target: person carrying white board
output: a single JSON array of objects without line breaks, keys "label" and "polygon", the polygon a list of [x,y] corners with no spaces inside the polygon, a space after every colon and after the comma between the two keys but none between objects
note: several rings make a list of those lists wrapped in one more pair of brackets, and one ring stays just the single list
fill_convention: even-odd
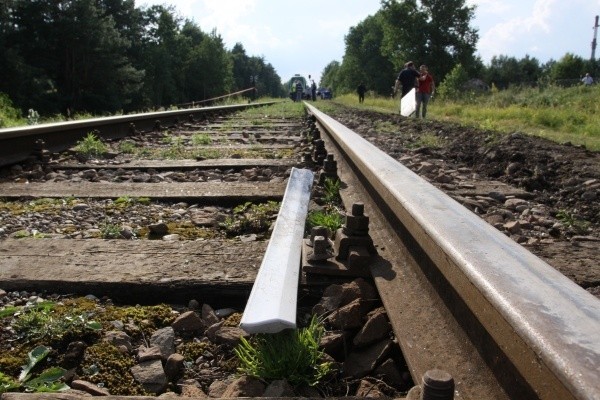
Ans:
[{"label": "person carrying white board", "polygon": [[404,116],[410,116],[415,110],[415,95],[413,94],[416,87],[418,87],[418,78],[420,77],[420,73],[416,70],[412,61],[410,61],[405,64],[405,68],[400,72],[395,82],[394,93],[397,93],[400,88],[401,90],[401,96],[400,113]]}]

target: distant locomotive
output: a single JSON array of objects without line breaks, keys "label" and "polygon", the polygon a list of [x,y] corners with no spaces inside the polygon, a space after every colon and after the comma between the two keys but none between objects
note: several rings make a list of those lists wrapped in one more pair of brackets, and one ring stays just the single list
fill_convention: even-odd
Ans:
[{"label": "distant locomotive", "polygon": [[[309,100],[312,98],[311,85],[304,77],[299,74],[295,74],[288,82],[287,85],[289,96],[292,100],[295,98],[296,90],[296,82],[300,82],[302,86],[302,100]],[[312,76],[308,75],[309,79]]]}]

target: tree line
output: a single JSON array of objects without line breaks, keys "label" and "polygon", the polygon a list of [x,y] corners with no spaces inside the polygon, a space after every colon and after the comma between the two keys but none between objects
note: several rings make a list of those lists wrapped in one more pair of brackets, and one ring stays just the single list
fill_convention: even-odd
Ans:
[{"label": "tree line", "polygon": [[[178,15],[172,6],[135,7],[135,0],[1,0],[0,8],[0,93],[4,93],[20,110],[34,109],[43,114],[60,114],[81,113],[106,114],[164,107],[204,100],[256,86],[261,95],[278,97],[284,95],[281,80],[274,68],[261,57],[247,55],[242,43],[238,43],[230,50],[225,48],[222,38],[215,32],[203,32],[197,24]],[[252,92],[245,92],[245,96],[251,96]]]},{"label": "tree line", "polygon": [[[260,96],[286,97],[286,90],[274,68],[261,57],[249,56],[240,42],[229,51],[216,31],[204,32],[192,21],[183,18],[170,6],[135,7],[135,0],[1,0],[0,8],[0,104],[12,104],[26,114],[27,109],[34,109],[43,115],[85,113],[98,115],[160,108],[200,101],[256,86]],[[407,60],[429,65],[438,83],[452,82],[456,89],[467,80],[477,78],[486,85],[500,89],[516,86],[546,83],[575,82],[588,71],[596,77],[600,70],[598,62],[567,53],[558,61],[541,62],[529,56],[520,59],[504,55],[495,56],[487,66],[475,55],[479,32],[471,26],[475,6],[467,6],[463,0],[382,0],[380,10],[350,29],[345,37],[345,51],[342,61],[332,61],[322,70],[320,86],[332,88],[338,93],[354,91],[360,81],[377,94],[389,96],[394,79]]]},{"label": "tree line", "polygon": [[[570,84],[578,83],[580,78],[588,72],[595,76],[600,72],[600,64],[595,60],[585,60],[578,56],[568,53],[559,60],[551,60],[544,63],[528,55],[520,59],[505,55],[494,56],[488,65],[484,65],[480,57],[475,55],[477,42],[479,38],[477,30],[471,27],[475,6],[468,6],[464,0],[382,0],[380,10],[350,29],[345,38],[345,51],[342,61],[332,61],[322,71],[321,86],[332,87],[338,93],[353,92],[361,81],[367,88],[380,95],[389,95],[394,81],[405,62],[411,60],[416,63],[428,65],[438,84],[443,84],[447,77],[451,78],[447,83],[463,85],[470,80],[476,80],[487,87],[501,90],[517,86],[532,86],[544,83]],[[449,90],[458,95],[460,90]]]}]

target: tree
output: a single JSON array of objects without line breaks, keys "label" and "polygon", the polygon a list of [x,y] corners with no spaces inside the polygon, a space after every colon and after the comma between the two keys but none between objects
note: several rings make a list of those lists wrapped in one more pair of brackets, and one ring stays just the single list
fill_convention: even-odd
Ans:
[{"label": "tree", "polygon": [[373,16],[368,17],[356,26],[351,28],[348,34],[345,38],[346,48],[342,64],[343,76],[342,84],[346,90],[354,90],[357,85],[362,81],[369,89],[381,94],[389,94],[395,78],[394,64],[390,62],[388,58],[381,53],[381,45],[384,35],[382,20],[380,13]]},{"label": "tree", "polygon": [[227,51],[220,36],[214,31],[209,34],[203,32],[197,25],[178,16],[172,6],[155,6],[137,9],[133,0],[1,0],[0,5],[0,77],[0,92],[7,94],[12,103],[23,111],[32,107],[43,114],[51,114],[67,110],[99,114],[161,106],[166,107],[204,98],[223,95],[234,88],[232,54],[238,54],[243,66],[249,67],[239,84],[248,87],[251,69],[261,77],[255,84],[264,92],[281,93],[280,80],[272,66],[262,58],[246,56],[242,46],[233,53]]},{"label": "tree", "polygon": [[56,10],[54,27],[57,33],[55,47],[57,51],[59,67],[56,78],[62,100],[67,107],[94,112],[113,112],[121,110],[129,104],[130,93],[138,90],[141,84],[142,73],[134,68],[126,56],[130,43],[121,36],[115,26],[115,22],[112,16],[102,14],[102,10],[98,8],[95,0],[80,0],[65,3],[62,9]]},{"label": "tree", "polygon": [[287,91],[282,88],[281,81],[281,77],[277,73],[273,66],[269,63],[265,64],[265,60],[261,58],[263,65],[262,71],[258,78],[259,85],[258,86],[258,95],[265,95],[273,97],[286,97]]},{"label": "tree", "polygon": [[563,57],[552,65],[550,71],[550,77],[552,81],[569,80],[579,80],[587,71],[588,65],[582,58],[571,53],[566,53]]},{"label": "tree", "polygon": [[326,87],[336,91],[338,90],[338,84],[340,81],[341,66],[340,62],[334,60],[327,64],[323,70],[321,74],[321,80],[319,84],[320,87]]},{"label": "tree", "polygon": [[29,108],[57,110],[54,104],[58,103],[56,96],[56,85],[49,71],[56,69],[56,63],[52,61],[52,57],[55,53],[51,44],[52,31],[47,27],[50,17],[49,4],[44,2],[26,2],[15,0],[8,0],[0,3],[0,75],[11,79],[0,79],[0,92],[6,93],[12,100],[14,105],[23,111]]},{"label": "tree", "polygon": [[464,93],[463,89],[468,80],[468,75],[466,71],[461,64],[457,64],[446,76],[445,78],[439,86],[436,93],[439,93],[440,97],[448,99],[459,99]]},{"label": "tree", "polygon": [[112,112],[122,109],[127,105],[131,93],[139,88],[141,73],[132,66],[127,57],[129,42],[120,35],[112,16],[104,13],[106,9],[101,1],[87,0],[74,1],[62,0],[37,0],[33,1],[14,1],[8,11],[4,32],[6,53],[13,59],[4,64],[13,81],[17,83],[4,87],[21,109],[35,108],[48,113],[64,112],[67,108],[97,112],[105,111]]},{"label": "tree", "polygon": [[443,80],[445,75],[457,64],[462,64],[463,68],[469,72],[477,67],[477,62],[475,55],[478,32],[469,25],[474,16],[474,6],[465,6],[465,0],[422,0],[418,3],[414,0],[382,0],[382,7],[381,11],[384,23],[384,38],[382,44],[382,53],[387,56],[397,69],[401,69],[406,61],[411,60],[418,64],[427,64],[437,80]]},{"label": "tree", "polygon": [[529,86],[534,86],[542,76],[542,68],[539,61],[535,58],[531,58],[527,55],[519,61],[518,64],[518,68],[520,72],[519,78],[521,84]]},{"label": "tree", "polygon": [[[233,90],[238,91],[252,87],[256,87],[258,96],[284,97],[286,93],[282,90],[281,79],[271,64],[267,63],[263,57],[250,56],[246,55],[246,51],[241,43],[236,43],[230,52],[233,65],[233,77],[234,85]],[[250,98],[253,94],[251,92],[247,92],[243,95]]]},{"label": "tree", "polygon": [[197,100],[206,99],[222,95],[230,90],[233,81],[231,63],[229,55],[225,48],[221,37],[213,30],[200,44],[194,47],[188,56],[185,68],[186,85],[190,96],[190,100]]},{"label": "tree", "polygon": [[247,55],[243,45],[239,42],[234,45],[231,51],[231,55],[233,72],[233,90],[238,91],[249,88],[250,83],[250,76],[254,74],[250,66],[250,57]]},{"label": "tree", "polygon": [[173,8],[160,6],[153,6],[143,12],[143,22],[145,29],[142,41],[142,48],[140,56],[140,64],[144,66],[145,71],[144,90],[144,95],[141,101],[156,106],[166,106],[182,102],[182,97],[178,91],[177,78],[178,71],[182,70],[183,61],[178,50],[177,38],[179,34],[179,21],[173,13]]},{"label": "tree", "polygon": [[514,84],[518,82],[518,62],[516,58],[503,55],[494,56],[491,60],[485,76],[487,82],[491,85],[493,84],[497,89],[507,89],[510,84]]}]

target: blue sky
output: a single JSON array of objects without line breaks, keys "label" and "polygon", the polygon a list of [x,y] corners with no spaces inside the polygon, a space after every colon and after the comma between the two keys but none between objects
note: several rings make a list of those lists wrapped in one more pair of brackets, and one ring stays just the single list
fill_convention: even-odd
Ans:
[{"label": "blue sky", "polygon": [[[344,53],[344,37],[350,28],[374,13],[380,8],[380,0],[306,0],[298,1],[276,0],[136,0],[138,6],[157,4],[173,5],[181,16],[193,20],[205,33],[215,29],[223,39],[227,48],[231,49],[236,42],[242,43],[248,56],[263,56],[275,69],[285,82],[294,74],[311,75],[317,82],[324,67],[333,60],[341,61]],[[468,5],[476,5],[475,16],[470,25],[479,30],[478,54],[487,65],[494,55],[514,56],[519,59],[528,54],[543,63],[551,59],[558,60],[568,52],[588,59],[591,55],[591,46],[595,16],[600,14],[600,0],[465,0]],[[600,58],[600,44],[596,50],[596,59]]]}]

